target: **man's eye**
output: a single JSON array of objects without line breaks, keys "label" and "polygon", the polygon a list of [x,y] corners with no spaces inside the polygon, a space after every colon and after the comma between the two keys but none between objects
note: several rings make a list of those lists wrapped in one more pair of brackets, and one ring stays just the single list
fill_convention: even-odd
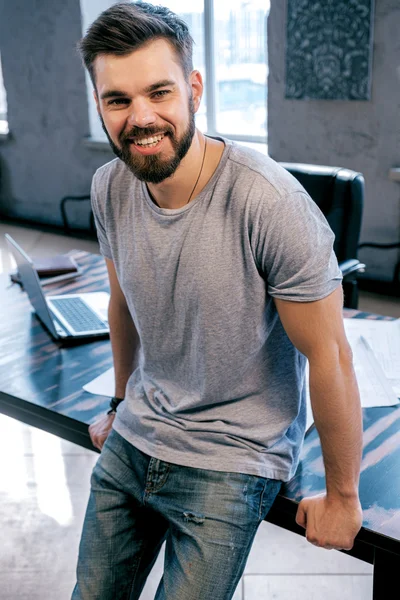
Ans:
[{"label": "man's eye", "polygon": [[108,103],[108,105],[117,105],[115,106],[127,104],[129,101],[128,99],[124,98],[115,98],[117,99],[110,100]]},{"label": "man's eye", "polygon": [[170,93],[170,91],[168,90],[160,90],[154,93],[153,93],[152,97],[155,98],[160,98]]}]

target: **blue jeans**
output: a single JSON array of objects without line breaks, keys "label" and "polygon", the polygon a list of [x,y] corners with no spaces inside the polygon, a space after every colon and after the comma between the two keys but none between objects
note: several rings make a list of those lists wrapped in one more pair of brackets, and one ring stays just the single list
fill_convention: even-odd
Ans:
[{"label": "blue jeans", "polygon": [[232,598],[245,566],[257,528],[268,512],[281,486],[281,482],[251,475],[207,470],[176,465],[148,456],[130,444],[113,429],[106,441],[91,477],[91,490],[80,544],[77,571],[77,582],[71,600],[137,600],[165,539],[166,543],[164,571],[154,600],[227,600]]}]

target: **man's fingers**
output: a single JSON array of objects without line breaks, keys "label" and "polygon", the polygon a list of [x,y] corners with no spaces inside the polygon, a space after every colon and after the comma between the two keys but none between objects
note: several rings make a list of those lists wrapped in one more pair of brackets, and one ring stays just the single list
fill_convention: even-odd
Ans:
[{"label": "man's fingers", "polygon": [[297,524],[306,528],[306,538],[308,542],[320,548],[342,550],[348,551],[352,549],[356,535],[360,528],[362,519],[361,509],[359,505],[347,504],[333,500],[328,501],[326,495],[320,495],[303,499],[299,504],[296,519]]},{"label": "man's fingers", "polygon": [[94,447],[101,451],[107,437],[108,436],[94,435],[92,437],[91,435],[91,440]]},{"label": "man's fingers", "polygon": [[306,507],[304,501],[301,501],[298,507],[296,515],[296,522],[297,524],[305,529],[307,524]]},{"label": "man's fingers", "polygon": [[115,414],[107,414],[102,417],[95,422],[90,425],[88,429],[91,441],[94,447],[101,451],[104,444],[111,430],[114,419]]},{"label": "man's fingers", "polygon": [[339,550],[343,550],[347,551],[352,549],[353,543],[350,542],[336,541],[333,539],[328,540],[324,539],[320,539],[315,535],[306,535],[307,541],[313,545],[327,550],[333,550],[331,549]]},{"label": "man's fingers", "polygon": [[336,549],[342,550],[349,551],[353,548],[354,544],[354,540],[350,541],[352,542],[347,542],[344,544],[340,546],[342,547]]},{"label": "man's fingers", "polygon": [[96,437],[92,437],[91,435],[91,440],[94,447],[98,449],[99,449],[97,441],[97,438]]},{"label": "man's fingers", "polygon": [[101,438],[96,434],[90,431],[90,427],[89,429],[89,432],[91,441],[94,447],[100,450],[101,450],[102,445],[101,442]]}]

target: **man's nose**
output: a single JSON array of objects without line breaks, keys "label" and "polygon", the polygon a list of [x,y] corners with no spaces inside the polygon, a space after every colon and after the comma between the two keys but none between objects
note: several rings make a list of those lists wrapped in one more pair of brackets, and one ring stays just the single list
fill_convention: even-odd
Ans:
[{"label": "man's nose", "polygon": [[128,118],[128,122],[130,126],[144,127],[148,126],[152,124],[156,121],[156,116],[152,107],[148,102],[142,101],[137,101],[132,103],[131,110]]}]

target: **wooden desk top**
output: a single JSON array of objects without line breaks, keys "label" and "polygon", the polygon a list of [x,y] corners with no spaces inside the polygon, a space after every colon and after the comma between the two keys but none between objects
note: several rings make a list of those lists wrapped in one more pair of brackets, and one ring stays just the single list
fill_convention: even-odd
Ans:
[{"label": "wooden desk top", "polygon": [[[8,275],[1,275],[0,280],[1,309],[0,326],[0,410],[4,413],[92,449],[87,430],[88,425],[109,407],[109,399],[102,396],[94,396],[82,390],[82,386],[112,366],[111,343],[107,340],[91,342],[67,347],[53,341],[32,313],[25,293],[15,284],[11,286]],[[364,409],[364,453],[360,485],[360,495],[364,513],[364,529],[359,533],[365,541],[400,554],[400,407]],[[326,489],[319,437],[314,427],[306,437],[299,466],[295,476],[289,484],[285,485],[280,495],[283,502],[287,501],[287,511],[292,522],[297,503],[304,496],[318,493]],[[44,287],[47,293],[109,290],[104,257],[74,250],[74,257],[83,269],[83,275],[75,280],[57,283]],[[389,318],[345,309],[344,317],[391,320]]]}]

